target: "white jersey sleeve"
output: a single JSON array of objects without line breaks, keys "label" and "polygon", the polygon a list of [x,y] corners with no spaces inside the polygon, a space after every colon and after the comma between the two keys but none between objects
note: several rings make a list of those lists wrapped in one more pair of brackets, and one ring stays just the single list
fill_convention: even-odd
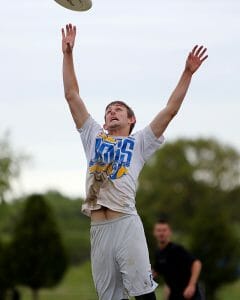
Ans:
[{"label": "white jersey sleeve", "polygon": [[144,162],[146,162],[161,146],[164,141],[164,136],[160,136],[160,138],[157,138],[154,134],[150,126],[151,125],[147,125],[143,130],[141,130],[135,134],[138,135],[139,143],[140,141],[141,152]]},{"label": "white jersey sleeve", "polygon": [[85,122],[81,128],[77,129],[80,134],[85,153],[88,161],[90,160],[90,156],[93,148],[95,146],[95,142],[97,134],[102,131],[100,124],[99,124],[89,115],[88,119]]}]

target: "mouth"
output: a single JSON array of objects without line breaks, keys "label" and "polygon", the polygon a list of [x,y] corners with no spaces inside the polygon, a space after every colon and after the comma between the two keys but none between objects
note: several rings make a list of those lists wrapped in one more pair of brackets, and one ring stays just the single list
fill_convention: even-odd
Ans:
[{"label": "mouth", "polygon": [[114,117],[113,116],[110,120],[111,121],[115,121],[113,120],[119,121],[118,118]]}]

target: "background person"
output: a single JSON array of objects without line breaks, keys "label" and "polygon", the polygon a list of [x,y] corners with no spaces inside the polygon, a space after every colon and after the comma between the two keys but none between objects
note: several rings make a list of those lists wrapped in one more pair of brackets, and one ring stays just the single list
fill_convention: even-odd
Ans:
[{"label": "background person", "polygon": [[164,298],[167,300],[184,300],[188,299],[195,300],[203,299],[198,285],[198,281],[202,266],[201,262],[182,246],[171,241],[172,235],[172,231],[168,222],[161,218],[154,226],[153,234],[157,242],[158,247],[155,253],[155,258],[153,266],[153,273],[155,278],[160,275],[162,276],[165,282],[164,291]]}]

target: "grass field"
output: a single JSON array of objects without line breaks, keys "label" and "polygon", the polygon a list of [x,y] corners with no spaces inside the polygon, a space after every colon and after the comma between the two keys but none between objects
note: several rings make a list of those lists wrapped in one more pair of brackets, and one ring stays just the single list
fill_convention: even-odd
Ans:
[{"label": "grass field", "polygon": [[[91,275],[90,265],[91,264],[87,263],[79,267],[74,267],[70,268],[63,280],[59,285],[59,286],[53,289],[44,289],[40,291],[40,300],[97,300],[97,297],[94,288]],[[234,284],[224,288],[219,291],[219,300],[240,300],[240,280]],[[22,300],[28,300],[32,299],[30,290],[25,288],[21,288],[22,296]],[[157,299],[162,300],[161,293],[162,292],[161,288],[157,288]]]}]

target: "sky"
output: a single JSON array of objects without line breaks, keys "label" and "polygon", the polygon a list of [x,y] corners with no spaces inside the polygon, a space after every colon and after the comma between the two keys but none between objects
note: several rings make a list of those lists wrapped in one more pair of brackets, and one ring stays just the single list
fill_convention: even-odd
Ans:
[{"label": "sky", "polygon": [[165,105],[183,70],[187,55],[195,44],[206,45],[209,57],[193,77],[191,85],[181,110],[165,132],[166,141],[172,141],[180,137],[193,138],[214,138],[235,148],[240,151],[239,125],[240,101],[239,89],[240,85],[239,71],[240,67],[240,0],[234,0],[164,0],[123,0],[119,1],[93,0],[93,7],[88,12],[73,12],[62,7],[53,0],[34,1],[30,0],[13,0],[2,3],[0,14],[0,56],[1,60],[0,75],[1,84],[0,105],[0,137],[7,130],[11,132],[10,141],[15,151],[27,153],[31,158],[29,162],[23,166],[20,178],[15,182],[11,197],[50,190],[57,190],[71,197],[84,197],[86,163],[83,148],[64,97],[62,76],[61,27],[70,22],[77,26],[77,37],[74,52],[75,66],[80,88],[80,93],[91,115],[103,125],[104,107],[112,100],[122,100],[128,103],[135,111],[137,118],[136,131],[146,126]]}]

